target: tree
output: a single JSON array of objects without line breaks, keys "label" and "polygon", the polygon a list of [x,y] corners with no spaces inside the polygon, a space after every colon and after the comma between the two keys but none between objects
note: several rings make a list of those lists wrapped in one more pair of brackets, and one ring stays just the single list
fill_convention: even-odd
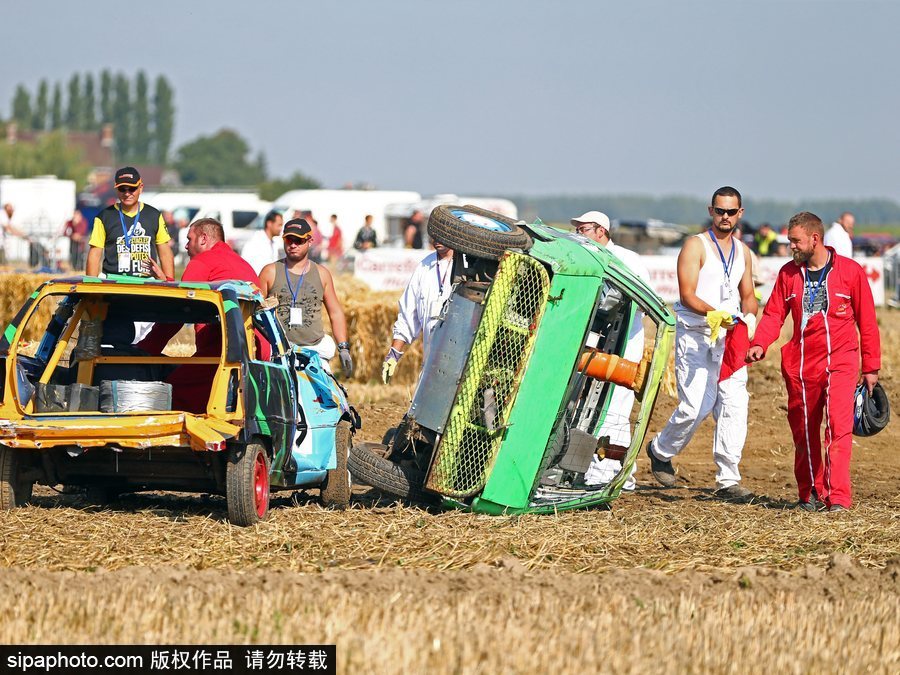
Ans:
[{"label": "tree", "polygon": [[253,162],[248,159],[250,149],[245,140],[232,130],[224,129],[209,137],[200,137],[178,149],[175,167],[179,172],[183,183],[187,185],[232,186],[255,186],[264,181],[266,177],[258,162]]},{"label": "tree", "polygon": [[49,87],[47,81],[42,79],[39,84],[38,93],[34,112],[32,120],[32,128],[39,131],[44,130],[47,126],[48,122],[49,104]]},{"label": "tree", "polygon": [[16,121],[22,129],[26,129],[31,128],[32,120],[31,96],[23,84],[19,84],[16,88],[12,106],[12,119]]},{"label": "tree", "polygon": [[90,73],[85,74],[85,81],[83,101],[83,110],[84,130],[89,131],[95,131],[98,127],[97,121],[95,88],[93,75]]},{"label": "tree", "polygon": [[102,124],[112,123],[113,118],[113,98],[112,91],[113,83],[111,73],[106,69],[101,72],[100,97],[100,120]]},{"label": "tree", "polygon": [[173,90],[164,76],[160,75],[155,81],[154,106],[153,114],[154,118],[153,160],[158,164],[166,165],[172,141],[174,128],[174,119]]},{"label": "tree", "polygon": [[305,189],[314,189],[321,188],[321,183],[315,179],[304,174],[297,170],[292,176],[284,179],[272,179],[264,182],[259,185],[259,193],[261,198],[270,201],[277,199],[281,195],[290,190]]},{"label": "tree", "polygon": [[79,130],[83,128],[84,115],[83,114],[83,104],[81,92],[80,77],[76,72],[70,79],[68,85],[68,105],[66,115],[66,124],[69,129],[74,130]]},{"label": "tree", "polygon": [[143,71],[139,71],[136,80],[131,132],[131,145],[134,162],[148,162],[151,139],[148,100],[148,85],[146,76]]},{"label": "tree", "polygon": [[89,167],[84,160],[82,150],[67,143],[64,132],[55,131],[44,135],[36,142],[20,142],[13,144],[0,144],[0,174],[6,174],[18,177],[28,177],[45,174],[52,174],[64,179],[75,180],[80,187],[86,184]]},{"label": "tree", "polygon": [[57,82],[54,86],[50,118],[50,129],[53,130],[59,129],[62,125],[63,120],[62,115],[62,100],[61,85]]},{"label": "tree", "polygon": [[120,73],[115,76],[114,95],[112,106],[112,121],[114,125],[116,144],[116,155],[119,162],[130,162],[129,156],[132,152],[131,137],[131,109],[129,83],[125,76]]}]

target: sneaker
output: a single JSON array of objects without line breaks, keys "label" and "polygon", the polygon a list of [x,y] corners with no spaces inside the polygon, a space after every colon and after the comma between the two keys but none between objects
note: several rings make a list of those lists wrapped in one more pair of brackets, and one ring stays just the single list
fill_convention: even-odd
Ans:
[{"label": "sneaker", "polygon": [[833,504],[828,508],[828,512],[836,513],[839,512],[846,512],[849,510],[845,506],[838,504]]},{"label": "sneaker", "polygon": [[739,484],[735,484],[730,486],[718,489],[714,492],[714,496],[719,499],[730,502],[741,503],[746,503],[750,501],[754,498],[754,494],[748,489]]},{"label": "sneaker", "polygon": [[820,510],[820,504],[813,498],[808,499],[810,500],[804,501],[799,501],[795,508],[806,511],[814,512]]},{"label": "sneaker", "polygon": [[671,462],[658,459],[654,454],[652,449],[654,441],[651,440],[646,447],[646,452],[650,460],[652,476],[664,487],[672,487],[676,484],[675,469]]}]

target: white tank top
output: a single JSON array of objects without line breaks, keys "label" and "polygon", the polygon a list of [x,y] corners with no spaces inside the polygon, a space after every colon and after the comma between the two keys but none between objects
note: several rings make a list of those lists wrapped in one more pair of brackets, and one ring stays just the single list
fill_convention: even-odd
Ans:
[{"label": "white tank top", "polygon": [[[699,272],[696,294],[699,298],[717,309],[724,310],[734,314],[740,314],[740,295],[738,287],[745,270],[744,244],[734,239],[734,257],[727,276],[720,252],[707,232],[696,235],[704,245],[705,253],[705,260]],[[687,325],[694,327],[708,327],[704,316],[699,315],[683,306],[679,300],[674,305],[675,315]],[[726,263],[730,255],[724,251]]]}]

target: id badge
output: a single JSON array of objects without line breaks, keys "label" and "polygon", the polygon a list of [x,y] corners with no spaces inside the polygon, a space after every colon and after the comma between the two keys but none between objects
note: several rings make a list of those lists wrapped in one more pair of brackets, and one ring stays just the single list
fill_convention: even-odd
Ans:
[{"label": "id badge", "polygon": [[123,252],[118,254],[118,272],[121,274],[131,274],[131,254],[127,252]]},{"label": "id badge", "polygon": [[438,299],[439,300],[432,301],[429,314],[429,318],[435,319],[439,317],[444,304],[442,300]]},{"label": "id badge", "polygon": [[729,285],[727,283],[721,287],[721,291],[720,298],[722,302],[730,301],[731,297],[731,290]]},{"label": "id badge", "polygon": [[289,324],[292,326],[299,326],[303,324],[302,307],[290,307]]}]

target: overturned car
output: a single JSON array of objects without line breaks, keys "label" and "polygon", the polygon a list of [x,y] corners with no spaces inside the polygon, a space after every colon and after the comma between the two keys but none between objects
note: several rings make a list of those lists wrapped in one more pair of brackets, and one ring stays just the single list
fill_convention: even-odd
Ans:
[{"label": "overturned car", "polygon": [[643,441],[674,339],[674,316],[651,289],[608,251],[583,237],[546,226],[539,221],[528,225],[472,206],[440,206],[433,210],[428,224],[431,238],[454,249],[453,293],[442,310],[409,412],[380,443],[357,443],[351,451],[349,465],[354,478],[400,498],[487,513],[547,513],[605,503],[617,497],[629,478]]}]

